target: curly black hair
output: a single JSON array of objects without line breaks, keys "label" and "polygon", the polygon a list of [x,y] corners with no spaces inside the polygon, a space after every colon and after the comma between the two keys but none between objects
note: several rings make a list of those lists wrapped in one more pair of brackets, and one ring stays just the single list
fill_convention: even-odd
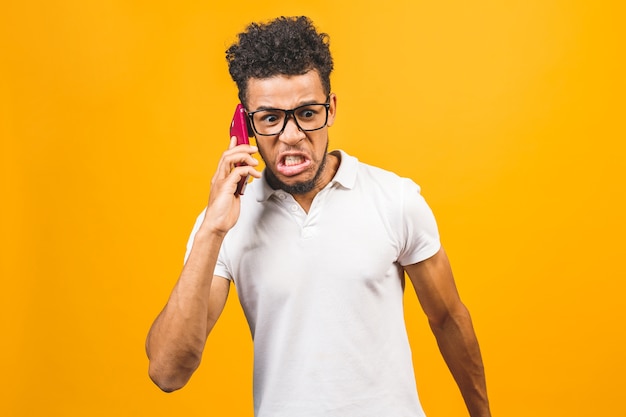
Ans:
[{"label": "curly black hair", "polygon": [[239,98],[242,103],[246,104],[247,83],[250,78],[267,78],[277,75],[301,75],[311,70],[316,70],[319,74],[326,94],[330,94],[330,75],[333,69],[333,62],[329,47],[329,36],[325,33],[318,33],[311,20],[307,16],[291,17],[282,16],[264,24],[254,23],[249,24],[245,31],[238,35],[238,40],[226,50],[226,57],[229,67],[229,71],[239,90]]}]

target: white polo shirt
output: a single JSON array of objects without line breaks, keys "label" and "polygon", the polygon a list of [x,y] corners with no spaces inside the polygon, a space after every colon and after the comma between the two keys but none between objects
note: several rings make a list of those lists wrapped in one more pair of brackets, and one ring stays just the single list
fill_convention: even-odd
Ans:
[{"label": "white polo shirt", "polygon": [[[234,282],[254,340],[254,402],[256,417],[411,417],[424,416],[416,391],[411,354],[403,316],[404,266],[432,257],[440,248],[438,230],[432,213],[414,182],[378,168],[361,163],[355,158],[339,150],[340,166],[332,181],[316,195],[308,214],[284,191],[271,189],[265,180],[257,180],[248,185],[241,202],[241,215],[236,226],[226,235],[214,274]],[[203,216],[202,212],[189,240],[188,253]]]}]

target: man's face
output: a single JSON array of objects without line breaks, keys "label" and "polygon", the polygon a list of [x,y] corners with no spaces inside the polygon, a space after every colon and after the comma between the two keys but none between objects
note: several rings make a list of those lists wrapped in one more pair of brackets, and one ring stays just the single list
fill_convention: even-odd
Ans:
[{"label": "man's face", "polygon": [[[336,96],[331,93],[327,125],[321,129],[313,131],[301,131],[290,116],[282,134],[271,136],[256,135],[257,146],[267,168],[266,177],[272,188],[279,188],[293,194],[303,194],[323,188],[332,178],[334,173],[327,170],[325,164],[328,141],[328,127],[334,123],[336,104]],[[247,96],[247,111],[252,112],[262,109],[272,108],[289,110],[306,104],[325,103],[327,99],[319,75],[315,70],[302,75],[290,76],[281,75],[262,79],[253,78],[248,81]]]}]

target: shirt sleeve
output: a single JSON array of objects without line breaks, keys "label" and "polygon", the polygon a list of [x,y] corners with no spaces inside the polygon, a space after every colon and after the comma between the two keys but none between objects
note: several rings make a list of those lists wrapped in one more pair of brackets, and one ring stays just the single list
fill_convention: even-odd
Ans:
[{"label": "shirt sleeve", "polygon": [[[187,242],[186,251],[184,261],[186,263],[191,251],[193,244],[195,236],[201,225],[204,219],[206,211],[206,207],[200,214],[197,218],[194,225],[191,233]],[[214,272],[214,275],[226,278],[227,279],[232,280],[232,277],[228,270],[224,261],[223,246],[220,249],[220,251]]]},{"label": "shirt sleeve", "polygon": [[414,264],[429,258],[436,254],[441,247],[438,229],[434,214],[421,194],[419,186],[409,179],[403,179],[402,221],[401,234],[402,249],[397,261],[403,266]]}]

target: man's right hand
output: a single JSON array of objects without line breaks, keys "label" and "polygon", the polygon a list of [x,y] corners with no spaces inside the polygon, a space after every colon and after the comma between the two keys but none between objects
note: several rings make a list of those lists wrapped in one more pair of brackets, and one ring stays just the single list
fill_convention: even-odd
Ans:
[{"label": "man's right hand", "polygon": [[240,196],[236,193],[237,185],[241,179],[249,175],[255,178],[261,178],[261,172],[255,168],[260,162],[251,156],[258,151],[257,147],[249,145],[236,145],[236,137],[231,137],[229,149],[223,153],[211,182],[211,189],[206,213],[202,228],[206,228],[214,233],[225,234],[235,225],[240,213]]}]

